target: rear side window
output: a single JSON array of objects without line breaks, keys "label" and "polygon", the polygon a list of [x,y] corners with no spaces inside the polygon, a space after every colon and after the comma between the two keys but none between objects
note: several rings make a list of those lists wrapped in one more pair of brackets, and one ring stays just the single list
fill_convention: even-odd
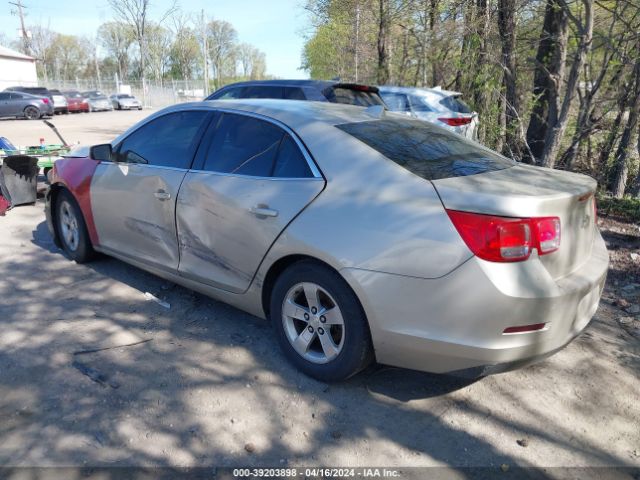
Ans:
[{"label": "rear side window", "polygon": [[418,112],[433,112],[437,109],[432,108],[429,104],[428,100],[424,97],[412,95],[410,97],[411,107],[413,111]]},{"label": "rear side window", "polygon": [[302,88],[297,87],[284,87],[283,92],[283,99],[300,100],[307,100]]},{"label": "rear side window", "polygon": [[0,92],[0,100],[8,100],[10,97],[10,93]]},{"label": "rear side window", "polygon": [[263,86],[257,85],[255,86],[249,86],[245,87],[241,98],[245,98],[249,99],[252,98],[275,99],[283,99],[283,88],[274,86]]},{"label": "rear side window", "polygon": [[478,144],[464,139],[460,136],[434,126],[426,122],[405,118],[396,119],[387,118],[379,120],[338,125],[336,127],[353,136],[404,168],[421,177],[430,180],[478,174],[505,169],[515,165],[514,162]]},{"label": "rear side window", "polygon": [[411,112],[409,105],[407,96],[405,94],[397,93],[386,92],[380,94],[390,110],[398,112]]},{"label": "rear side window", "polygon": [[225,113],[219,123],[206,155],[204,170],[222,173],[266,177],[291,178],[301,178],[312,177],[312,173],[305,158],[294,140],[283,130],[272,123],[249,116]]},{"label": "rear side window", "polygon": [[472,113],[472,109],[463,101],[458,97],[454,96],[450,96],[444,98],[439,101],[440,104],[449,110],[454,112],[461,113]]},{"label": "rear side window", "polygon": [[293,139],[286,133],[281,142],[272,176],[280,178],[303,178],[312,177],[312,173],[301,151]]},{"label": "rear side window", "polygon": [[204,123],[208,116],[208,111],[184,111],[164,115],[149,122],[129,135],[120,145],[118,149],[119,162],[140,163],[165,167],[181,168],[186,169],[190,167],[195,151],[200,131],[204,128]]},{"label": "rear side window", "polygon": [[279,128],[271,123],[248,116],[225,113],[222,117],[207,153],[204,169],[209,171],[257,176],[270,176],[279,146],[284,132]]},{"label": "rear side window", "polygon": [[355,90],[350,88],[338,87],[329,87],[323,91],[324,94],[328,101],[334,103],[347,104],[368,107],[374,105],[384,105],[384,103],[377,93],[368,91]]}]

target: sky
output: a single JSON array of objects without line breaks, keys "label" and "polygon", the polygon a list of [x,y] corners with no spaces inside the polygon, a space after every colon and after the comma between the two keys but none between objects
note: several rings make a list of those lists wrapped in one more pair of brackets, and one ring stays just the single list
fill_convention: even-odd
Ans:
[{"label": "sky", "polygon": [[[234,26],[238,33],[239,41],[250,43],[266,53],[267,73],[282,78],[308,78],[307,73],[299,69],[304,40],[303,34],[307,25],[302,0],[178,0],[178,5],[182,11],[199,15],[202,9],[206,16],[228,21]],[[39,24],[61,33],[72,33],[78,35],[95,36],[98,26],[114,17],[106,0],[22,0],[27,15],[25,24]],[[20,26],[19,16],[10,14],[17,9],[6,0],[0,0],[0,31],[12,40],[17,40]],[[151,0],[151,19],[158,19],[171,4],[171,0]]]}]

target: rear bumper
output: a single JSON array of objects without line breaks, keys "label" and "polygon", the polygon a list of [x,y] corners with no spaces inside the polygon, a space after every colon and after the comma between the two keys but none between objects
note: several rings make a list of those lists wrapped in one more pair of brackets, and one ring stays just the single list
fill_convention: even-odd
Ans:
[{"label": "rear bumper", "polygon": [[[536,257],[517,264],[494,264],[474,257],[449,274],[438,279],[422,279],[354,269],[345,269],[341,271],[359,296],[369,320],[377,360],[381,363],[437,373],[450,373],[468,376],[478,376],[510,370],[544,359],[567,345],[586,328],[597,309],[606,278],[609,259],[602,237],[597,233],[590,259],[576,271],[561,279],[553,280]],[[545,323],[544,330],[526,333],[502,334],[506,327]]]}]

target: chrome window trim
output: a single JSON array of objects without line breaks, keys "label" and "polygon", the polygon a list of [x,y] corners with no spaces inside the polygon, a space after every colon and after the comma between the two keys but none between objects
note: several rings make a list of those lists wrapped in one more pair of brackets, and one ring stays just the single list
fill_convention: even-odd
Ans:
[{"label": "chrome window trim", "polygon": [[[134,125],[114,139],[111,144],[114,149],[120,145],[126,138],[150,122],[163,116],[173,113],[185,111],[193,111],[204,110],[216,112],[238,114],[253,117],[273,124],[281,128],[291,136],[301,151],[312,173],[313,177],[295,177],[295,179],[314,178],[319,178],[324,179],[324,176],[313,158],[304,144],[293,130],[289,126],[278,120],[258,113],[247,111],[215,106],[203,103],[197,104],[185,104],[172,106],[151,115],[137,124]],[[220,172],[204,171],[208,173],[222,173]],[[167,168],[176,168],[174,167],[164,167]]]},{"label": "chrome window trim", "polygon": [[189,169],[183,168],[164,166],[148,164],[141,163],[125,162],[101,161],[100,160],[100,164],[119,165],[137,166],[158,169],[177,171],[186,172],[190,171]]},{"label": "chrome window trim", "polygon": [[243,178],[250,179],[258,180],[279,181],[324,181],[324,177],[283,177],[261,176],[248,175],[242,174],[228,173],[218,172],[209,170],[191,169],[189,171],[190,173],[209,174],[218,176],[233,177]]}]

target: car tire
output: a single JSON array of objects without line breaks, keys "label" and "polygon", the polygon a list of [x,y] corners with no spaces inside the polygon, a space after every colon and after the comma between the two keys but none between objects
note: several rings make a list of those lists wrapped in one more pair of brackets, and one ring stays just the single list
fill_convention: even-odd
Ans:
[{"label": "car tire", "polygon": [[308,376],[327,382],[341,381],[354,375],[368,366],[374,358],[368,323],[363,310],[354,292],[340,275],[328,267],[313,261],[302,261],[294,264],[283,272],[275,282],[270,298],[270,318],[281,348],[288,360]]},{"label": "car tire", "polygon": [[41,113],[39,109],[37,107],[33,106],[27,106],[24,110],[24,114],[26,119],[32,120],[36,120],[40,118],[41,117]]},{"label": "car tire", "polygon": [[91,243],[83,216],[78,204],[72,195],[66,190],[61,190],[56,199],[56,231],[63,249],[68,256],[77,263],[84,263],[90,260],[94,257],[95,253]]}]

